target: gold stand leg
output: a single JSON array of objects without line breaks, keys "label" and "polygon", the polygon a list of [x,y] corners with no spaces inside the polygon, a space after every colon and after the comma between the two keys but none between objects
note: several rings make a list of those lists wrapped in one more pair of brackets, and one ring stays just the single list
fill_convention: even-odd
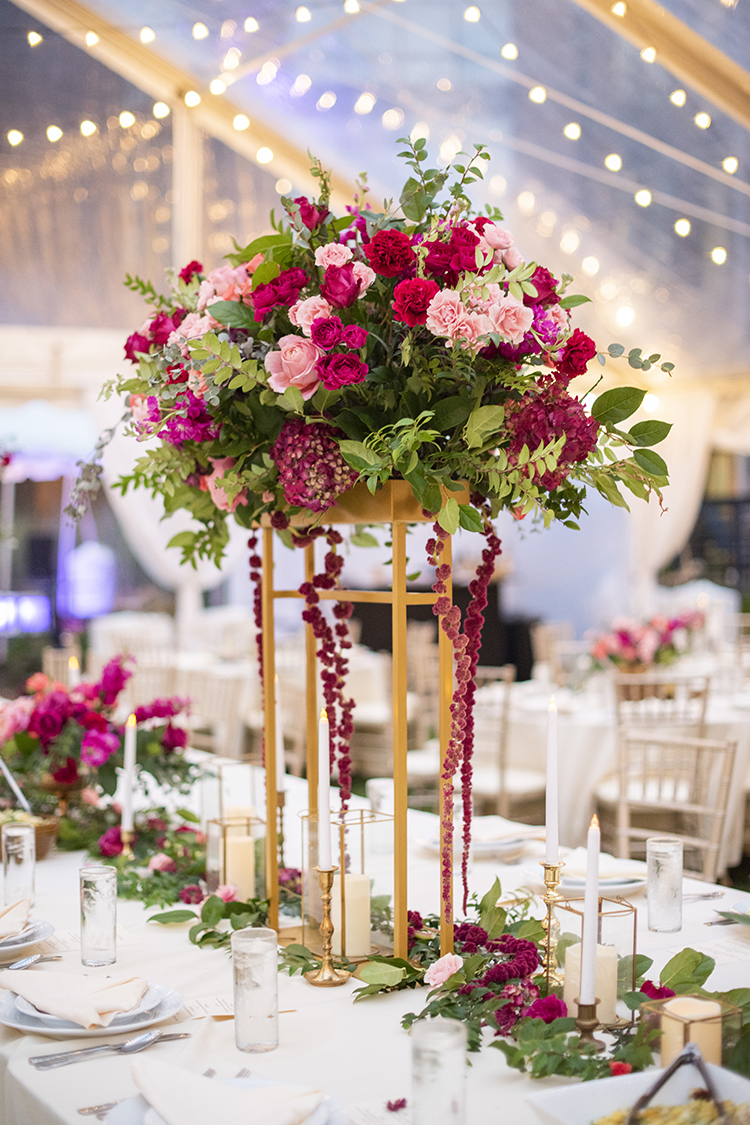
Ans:
[{"label": "gold stand leg", "polygon": [[135,835],[134,831],[125,830],[121,829],[120,834],[123,845],[122,855],[128,860],[132,860],[134,856],[132,845]]},{"label": "gold stand leg", "polygon": [[331,870],[322,870],[317,867],[323,910],[323,916],[320,928],[320,933],[323,939],[323,945],[322,964],[320,970],[310,970],[304,974],[305,979],[313,985],[324,987],[338,986],[343,984],[353,975],[349,971],[336,969],[333,964],[331,952],[332,948],[332,936],[334,929],[331,919],[331,891],[334,875],[338,868],[334,866]]},{"label": "gold stand leg", "polygon": [[263,528],[263,559],[261,592],[262,604],[263,691],[264,701],[264,738],[266,785],[266,878],[267,894],[270,900],[268,922],[269,927],[278,930],[279,899],[278,886],[276,765],[275,708],[275,665],[273,528]]},{"label": "gold stand leg", "polygon": [[406,591],[406,524],[394,521],[392,525],[392,640],[393,662],[394,812],[394,956],[408,959],[407,897],[408,893],[407,854],[408,843],[407,820],[407,718],[406,708],[407,692]]},{"label": "gold stand leg", "polygon": [[544,953],[542,961],[542,967],[545,977],[548,992],[552,986],[563,984],[563,979],[557,970],[558,966],[556,952],[560,927],[555,912],[555,906],[563,897],[558,890],[561,878],[561,869],[564,863],[550,864],[546,862],[541,862],[544,872],[545,892],[542,897],[546,907],[546,914],[541,923],[545,931]]},{"label": "gold stand leg", "polygon": [[[440,833],[440,856],[444,855],[444,817],[447,813],[453,819],[453,798],[449,811],[445,807],[446,795],[442,778],[446,755],[450,741],[451,721],[450,708],[453,696],[453,645],[442,628],[439,618],[435,618],[438,622],[439,674],[439,733],[440,755],[439,798]],[[443,871],[440,863],[440,899],[441,905],[440,942],[441,956],[454,951],[454,923],[452,862],[451,858],[450,893],[445,899],[442,892]],[[443,540],[443,551],[439,557],[440,564],[452,565],[452,539]],[[447,595],[452,602],[452,577],[447,580]]]}]

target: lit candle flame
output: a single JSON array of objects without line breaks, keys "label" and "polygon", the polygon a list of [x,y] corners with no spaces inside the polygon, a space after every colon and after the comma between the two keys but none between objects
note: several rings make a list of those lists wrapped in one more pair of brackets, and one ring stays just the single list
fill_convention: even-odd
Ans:
[{"label": "lit candle flame", "polygon": [[73,671],[77,671],[79,668],[79,661],[75,656],[71,656],[68,661],[68,666],[69,670]]},{"label": "lit candle flame", "polygon": [[548,711],[557,710],[557,707],[555,695],[553,694],[548,705]]},{"label": "lit candle flame", "polygon": [[327,722],[327,713],[325,708],[321,710],[320,715],[320,721],[324,721]]},{"label": "lit candle flame", "polygon": [[135,727],[137,723],[136,717],[134,713],[131,713],[128,717],[126,721],[126,726],[131,727]]},{"label": "lit candle flame", "polygon": [[590,827],[594,827],[598,828],[599,827],[599,823],[598,816],[594,813],[591,820]]}]

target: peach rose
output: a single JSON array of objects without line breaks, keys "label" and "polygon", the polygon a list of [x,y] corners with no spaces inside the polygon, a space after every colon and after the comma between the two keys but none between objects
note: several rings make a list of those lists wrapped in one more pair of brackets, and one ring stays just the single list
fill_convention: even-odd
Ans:
[{"label": "peach rose", "polygon": [[197,308],[200,312],[205,309],[211,299],[230,300],[239,298],[234,294],[242,291],[248,280],[248,267],[245,263],[237,267],[223,266],[211,271],[201,283],[198,294]]},{"label": "peach rose", "polygon": [[29,677],[26,682],[26,691],[32,693],[36,693],[43,692],[48,686],[50,682],[49,677],[45,674],[41,672],[36,672]]},{"label": "peach rose", "polygon": [[305,336],[310,336],[312,322],[318,318],[327,318],[331,316],[333,311],[329,303],[323,298],[319,296],[314,296],[297,302],[290,307],[288,315],[291,322],[295,327],[301,328]]},{"label": "peach rose", "polygon": [[202,372],[193,370],[189,370],[187,383],[188,387],[195,397],[201,399],[204,397],[207,390],[207,385],[206,380]]},{"label": "peach rose", "polygon": [[443,984],[455,973],[463,968],[463,960],[459,955],[448,953],[433,963],[425,973],[424,982],[432,987],[436,987]]},{"label": "peach rose", "polygon": [[226,472],[232,469],[236,463],[235,459],[230,457],[223,458],[210,458],[212,469],[211,474],[201,477],[201,490],[209,492],[214,503],[220,510],[233,513],[240,504],[247,504],[247,493],[245,489],[241,490],[231,502],[226,491],[218,485],[218,481],[223,478]]},{"label": "peach rose", "polygon": [[290,386],[296,387],[301,391],[303,399],[309,399],[316,391],[320,381],[317,365],[318,360],[323,354],[318,347],[306,338],[294,335],[290,335],[279,338],[279,349],[267,353],[265,360],[265,367],[270,376],[268,386],[279,395]]},{"label": "peach rose", "polygon": [[377,275],[371,267],[362,262],[353,262],[353,272],[355,278],[362,282],[358,296],[361,298],[375,280]]},{"label": "peach rose", "polygon": [[331,266],[335,266],[339,267],[345,265],[353,256],[351,249],[345,245],[337,243],[331,243],[317,247],[315,251],[315,262],[318,267],[325,269]]},{"label": "peach rose", "polygon": [[505,266],[511,271],[515,269],[523,263],[523,257],[515,244],[504,250],[502,255]]},{"label": "peach rose", "polygon": [[142,394],[131,394],[129,401],[132,417],[134,422],[139,423],[145,422],[148,414],[147,396]]},{"label": "peach rose", "polygon": [[520,343],[524,336],[530,330],[533,320],[533,312],[531,308],[525,306],[511,295],[507,295],[488,307],[487,314],[492,326],[490,331],[498,333],[514,345]]}]

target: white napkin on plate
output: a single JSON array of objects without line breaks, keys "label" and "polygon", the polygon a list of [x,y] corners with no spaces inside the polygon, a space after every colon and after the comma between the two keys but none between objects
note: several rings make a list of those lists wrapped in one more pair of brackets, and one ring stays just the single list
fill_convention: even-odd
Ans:
[{"label": "white napkin on plate", "polygon": [[544,826],[535,826],[511,821],[498,815],[488,815],[472,818],[472,839],[478,843],[489,843],[523,839],[544,838],[545,832]]},{"label": "white napkin on plate", "polygon": [[21,899],[0,910],[0,940],[17,935],[27,926],[30,908],[30,899]]},{"label": "white napkin on plate", "polygon": [[[600,853],[599,876],[600,880],[629,879],[643,879],[646,875],[646,864],[641,861],[615,857],[607,853]],[[587,849],[582,846],[571,851],[565,858],[565,866],[562,870],[562,878],[586,879]]]},{"label": "white napkin on plate", "polygon": [[107,1027],[117,1015],[136,1007],[148,988],[148,982],[138,977],[86,977],[79,974],[30,969],[23,971],[0,971],[0,987],[8,989],[21,996],[43,1012],[75,1022],[84,1028]]},{"label": "white napkin on plate", "polygon": [[189,1072],[179,1066],[146,1057],[132,1060],[131,1075],[135,1084],[150,1105],[168,1125],[204,1125],[208,1122],[217,1121],[224,1125],[299,1125],[318,1108],[324,1096],[320,1090],[278,1086],[248,1088],[236,1087]]}]

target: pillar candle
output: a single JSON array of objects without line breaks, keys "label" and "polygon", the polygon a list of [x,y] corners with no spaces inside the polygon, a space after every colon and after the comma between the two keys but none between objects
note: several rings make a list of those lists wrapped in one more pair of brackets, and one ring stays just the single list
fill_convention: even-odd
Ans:
[{"label": "pillar candle", "polygon": [[[614,1023],[616,1016],[617,986],[617,953],[615,947],[597,944],[596,949],[595,982],[595,995],[600,1001],[597,1012],[600,1023]],[[568,1009],[568,1015],[576,1015],[576,1000],[580,995],[581,943],[567,947],[565,954],[564,991],[563,997]]]},{"label": "pillar candle", "polygon": [[594,815],[588,832],[587,845],[587,861],[581,959],[581,979],[579,996],[581,1004],[592,1004],[596,998],[595,986],[596,972],[596,951],[599,919],[598,908],[599,859],[600,849],[600,833],[598,818]]},{"label": "pillar candle", "polygon": [[71,656],[68,661],[68,687],[74,689],[78,687],[80,683],[80,669],[78,660],[75,656]]},{"label": "pillar candle", "polygon": [[123,789],[123,795],[121,821],[121,830],[133,832],[133,790],[135,779],[136,753],[136,716],[131,713],[128,717],[125,727]]},{"label": "pillar candle", "polygon": [[[347,957],[360,957],[369,956],[371,949],[370,895],[370,878],[365,874],[347,874],[344,881],[346,930],[345,937],[345,952]],[[333,953],[340,956],[342,952],[341,905],[339,876],[338,872],[334,879],[332,890],[331,915],[334,931],[332,939]]]},{"label": "pillar candle", "polygon": [[[663,1005],[661,1020],[662,1037],[660,1046],[662,1067],[667,1067],[682,1050],[686,1042],[694,1043],[699,1047],[705,1061],[720,1066],[722,1061],[722,1040],[721,1005],[717,1002],[682,995],[669,1000]],[[698,1021],[685,1026],[688,1020]]]},{"label": "pillar candle", "polygon": [[546,825],[546,862],[550,864],[559,863],[558,792],[558,775],[557,706],[553,695],[548,707],[545,817]]},{"label": "pillar candle", "polygon": [[275,677],[275,752],[276,780],[276,790],[277,794],[285,791],[285,761],[283,728],[280,704],[279,681],[278,673]]},{"label": "pillar candle", "polygon": [[237,835],[231,834],[226,836],[225,867],[224,875],[226,884],[232,884],[238,886],[238,900],[247,901],[255,897],[255,841],[250,835]]},{"label": "pillar candle", "polygon": [[320,713],[318,733],[318,867],[322,870],[332,870],[331,850],[330,807],[330,768],[329,725],[325,708]]}]

